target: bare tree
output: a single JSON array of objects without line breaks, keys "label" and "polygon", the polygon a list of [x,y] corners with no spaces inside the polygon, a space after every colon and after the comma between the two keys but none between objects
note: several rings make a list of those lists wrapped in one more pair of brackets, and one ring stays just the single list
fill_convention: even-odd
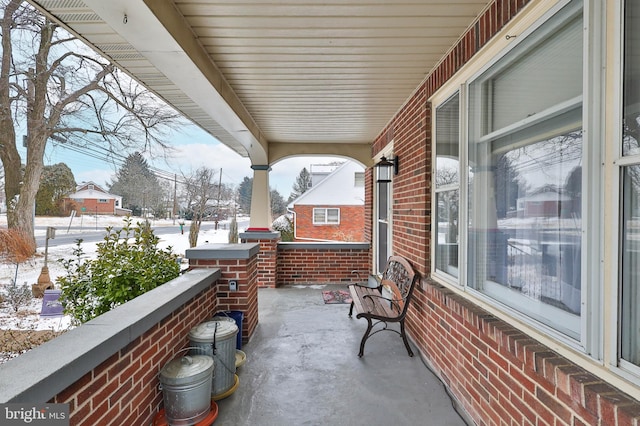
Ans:
[{"label": "bare tree", "polygon": [[183,175],[187,199],[187,205],[190,209],[192,213],[192,219],[189,232],[189,241],[190,247],[196,247],[200,227],[209,202],[218,196],[218,186],[215,181],[216,173],[214,170],[206,167],[201,167],[189,176]]},{"label": "bare tree", "polygon": [[[43,166],[43,160],[47,143],[51,138],[81,146],[93,144],[108,148],[113,153],[127,152],[135,148],[139,151],[149,151],[152,146],[167,148],[161,139],[176,122],[179,115],[173,110],[162,104],[148,91],[122,73],[118,73],[115,67],[25,2],[18,0],[0,0],[1,13],[0,24],[2,53],[0,67],[0,158],[4,168],[8,226],[33,236],[33,208]],[[26,162],[22,160],[18,148],[23,142],[15,130],[26,125]]]}]

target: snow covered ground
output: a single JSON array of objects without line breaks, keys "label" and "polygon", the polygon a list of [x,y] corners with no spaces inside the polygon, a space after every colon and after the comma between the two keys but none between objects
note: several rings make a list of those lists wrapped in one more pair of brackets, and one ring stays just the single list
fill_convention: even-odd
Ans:
[{"label": "snow covered ground", "polygon": [[[7,302],[0,304],[0,329],[27,330],[47,330],[58,331],[68,329],[71,322],[67,316],[53,317],[41,317],[42,299],[33,298],[29,304],[21,308],[16,313]],[[44,265],[44,247],[38,247],[36,256],[30,260],[19,265],[16,272],[16,264],[0,264],[0,292],[4,297],[6,286],[10,285],[15,276],[17,285],[27,284],[30,288],[32,284],[36,283]],[[82,218],[74,218],[69,233],[77,233],[80,239],[79,229],[81,222],[85,230],[95,231],[97,222],[98,229],[103,229],[109,226],[120,226],[124,225],[122,217],[100,216],[86,216]],[[48,267],[51,280],[55,285],[57,276],[61,276],[66,272],[58,260],[71,258],[75,244],[51,247],[48,251]],[[185,250],[189,248],[188,236],[189,222],[184,225],[184,234],[177,233],[168,235],[158,235],[160,239],[159,247],[164,248],[171,246],[174,253],[184,258]],[[45,235],[46,231],[43,227],[50,226],[56,227],[56,236],[67,232],[70,222],[70,218],[46,217],[36,217],[35,221],[36,229],[36,237]],[[207,243],[228,243],[228,223],[221,222],[218,230],[209,229],[201,231],[198,238],[198,245]],[[151,224],[155,227],[174,227],[179,231],[179,224],[171,220],[154,220]],[[97,243],[82,243],[83,252],[89,257],[95,256]],[[0,227],[6,227],[6,216],[2,215],[0,219]],[[137,222],[134,217],[133,223]]]}]

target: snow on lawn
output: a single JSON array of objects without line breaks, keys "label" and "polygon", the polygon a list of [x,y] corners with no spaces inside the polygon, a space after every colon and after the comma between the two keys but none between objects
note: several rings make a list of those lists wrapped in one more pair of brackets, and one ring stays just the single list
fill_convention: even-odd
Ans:
[{"label": "snow on lawn", "polygon": [[[17,313],[7,302],[0,304],[0,329],[27,330],[49,330],[58,331],[67,329],[70,325],[70,320],[67,316],[55,317],[41,317],[42,299],[32,298],[29,304],[20,308]],[[16,276],[17,285],[27,284],[29,288],[36,283],[44,265],[44,247],[38,247],[36,256],[30,260],[19,265],[16,272],[16,264],[0,263],[0,295],[5,296],[6,288]],[[97,227],[100,231],[109,226],[124,226],[123,217],[107,216],[86,216],[82,218],[74,218],[68,234],[77,233],[80,239],[80,227],[86,231],[95,231],[97,222]],[[48,266],[51,282],[55,283],[57,277],[64,275],[65,271],[59,260],[72,258],[75,244],[51,247],[48,251]],[[189,248],[188,236],[189,226],[188,220],[184,227],[184,234],[158,235],[160,239],[158,246],[163,249],[171,246],[172,252],[184,259],[185,250]],[[50,226],[56,227],[56,235],[66,234],[70,223],[70,218],[48,217],[37,216],[35,220],[36,230],[36,237],[45,235],[46,230],[36,228]],[[198,238],[198,244],[213,243],[228,243],[228,223],[220,222],[220,228],[227,228],[217,230],[209,229],[201,231]],[[97,243],[82,243],[81,247],[87,258],[95,258]],[[174,227],[179,230],[179,224],[171,220],[153,220],[152,227]],[[2,215],[0,219],[0,227],[6,227],[6,216]],[[185,259],[182,267],[186,267]],[[132,224],[136,223],[135,217]]]}]

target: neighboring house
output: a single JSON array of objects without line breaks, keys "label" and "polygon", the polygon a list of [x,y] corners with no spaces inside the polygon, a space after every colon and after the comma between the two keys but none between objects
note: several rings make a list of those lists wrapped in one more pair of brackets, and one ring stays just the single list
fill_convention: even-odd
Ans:
[{"label": "neighboring house", "polygon": [[295,241],[364,241],[364,192],[364,169],[356,163],[349,161],[336,167],[321,180],[314,182],[311,188],[289,204],[288,208],[293,214]]},{"label": "neighboring house", "polygon": [[69,195],[66,199],[72,203],[77,214],[124,215],[131,214],[130,210],[122,208],[122,196],[111,194],[93,182],[84,182],[77,187],[75,193]]},{"label": "neighboring house", "polygon": [[517,203],[517,216],[526,218],[541,217],[568,217],[575,209],[573,199],[556,188],[546,186],[526,197],[518,198]]}]

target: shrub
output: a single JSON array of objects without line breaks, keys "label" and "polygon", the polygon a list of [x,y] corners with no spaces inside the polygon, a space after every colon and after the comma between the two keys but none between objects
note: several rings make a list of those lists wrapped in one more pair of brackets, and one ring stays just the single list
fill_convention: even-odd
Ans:
[{"label": "shrub", "polygon": [[124,226],[120,231],[109,227],[103,242],[97,243],[97,258],[88,260],[83,259],[82,240],[78,240],[77,245],[73,252],[74,258],[61,261],[67,273],[56,281],[61,289],[60,299],[64,306],[64,311],[73,317],[76,322],[86,322],[178,276],[180,272],[177,256],[173,254],[170,247],[164,250],[157,248],[159,238],[155,236],[148,223],[131,227],[131,219],[127,218]]},{"label": "shrub", "polygon": [[273,229],[281,233],[281,241],[286,242],[290,242],[294,240],[294,225],[292,219],[287,215],[282,215],[276,219],[272,224]]},{"label": "shrub", "polygon": [[11,284],[7,286],[5,291],[4,300],[10,305],[14,312],[18,312],[19,308],[26,306],[31,302],[32,298],[32,292],[30,287],[25,283],[20,286],[15,283],[15,280],[12,280]]}]

